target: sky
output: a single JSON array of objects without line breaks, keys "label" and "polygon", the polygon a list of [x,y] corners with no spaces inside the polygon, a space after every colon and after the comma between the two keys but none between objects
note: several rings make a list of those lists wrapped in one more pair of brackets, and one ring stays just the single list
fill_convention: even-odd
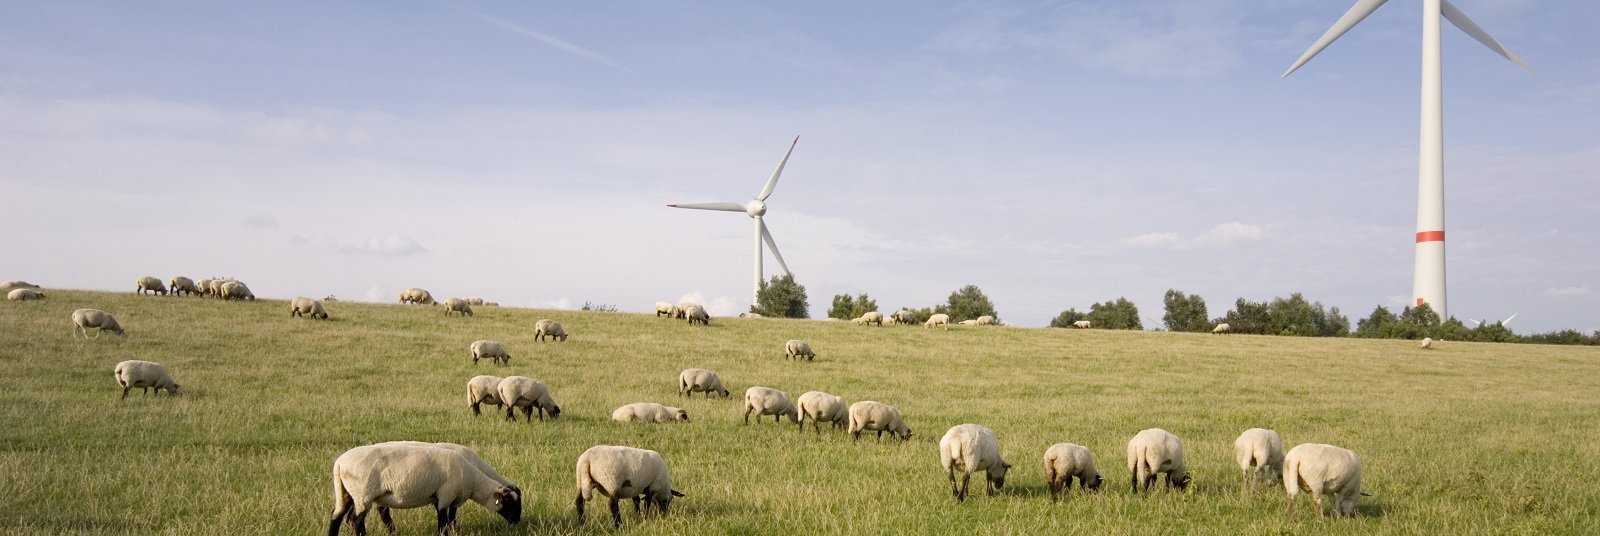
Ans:
[{"label": "sky", "polygon": [[[1008,325],[1042,326],[1063,310],[1126,296],[1154,327],[1168,288],[1203,296],[1215,318],[1241,297],[1260,302],[1297,292],[1360,320],[1380,304],[1398,310],[1410,297],[1416,214],[1420,0],[1393,0],[1287,79],[1282,72],[1351,5],[1348,0],[1108,0],[1041,2],[0,2],[0,280],[21,279],[50,287],[132,291],[138,276],[237,277],[264,298],[320,297],[391,302],[408,286],[524,307],[575,308],[589,301],[644,313],[657,301],[699,300],[715,315],[738,314],[751,302],[752,224],[744,214],[670,209],[666,204],[754,199],[795,135],[800,138],[764,218],[790,269],[809,294],[812,316],[825,317],[832,295],[867,293],[885,310],[936,305],[965,284],[980,286]],[[1535,71],[1526,72],[1444,23],[1445,173],[1449,313],[1464,320],[1515,317],[1516,332],[1600,328],[1600,2],[1522,0],[1452,0]],[[780,271],[768,252],[767,275]]]}]

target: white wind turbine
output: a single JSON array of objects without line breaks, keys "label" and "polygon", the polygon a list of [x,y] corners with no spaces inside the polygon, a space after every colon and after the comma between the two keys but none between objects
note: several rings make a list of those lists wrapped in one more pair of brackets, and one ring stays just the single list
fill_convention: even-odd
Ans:
[{"label": "white wind turbine", "polygon": [[[1449,318],[1446,308],[1443,195],[1442,78],[1440,36],[1440,16],[1500,55],[1531,71],[1529,66],[1497,41],[1447,0],[1422,0],[1423,16],[1419,187],[1413,297],[1415,304],[1427,303],[1442,318]],[[1302,66],[1322,50],[1384,4],[1388,0],[1359,0],[1316,41],[1282,76],[1287,76]]]},{"label": "white wind turbine", "polygon": [[[1514,313],[1503,320],[1492,323],[1493,324],[1497,324],[1507,328],[1510,322],[1516,317],[1518,313]],[[1486,324],[1492,324],[1486,320],[1471,320],[1475,325],[1474,327],[1480,326]]]},{"label": "white wind turbine", "polygon": [[771,235],[762,219],[767,210],[765,200],[773,193],[786,163],[798,142],[798,135],[775,169],[764,187],[754,200],[744,204],[733,202],[694,203],[690,204],[670,204],[669,207],[691,209],[743,212],[754,220],[754,283],[752,303],[756,303],[756,299],[763,279],[763,260],[762,243],[765,242],[786,274],[792,274],[787,267]]}]

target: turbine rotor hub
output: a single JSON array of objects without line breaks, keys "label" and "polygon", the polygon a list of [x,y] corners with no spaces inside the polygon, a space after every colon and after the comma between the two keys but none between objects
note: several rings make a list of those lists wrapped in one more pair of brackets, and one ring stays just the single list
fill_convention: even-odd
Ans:
[{"label": "turbine rotor hub", "polygon": [[745,211],[751,218],[758,218],[762,216],[766,213],[767,209],[766,205],[761,200],[754,200],[746,205]]}]

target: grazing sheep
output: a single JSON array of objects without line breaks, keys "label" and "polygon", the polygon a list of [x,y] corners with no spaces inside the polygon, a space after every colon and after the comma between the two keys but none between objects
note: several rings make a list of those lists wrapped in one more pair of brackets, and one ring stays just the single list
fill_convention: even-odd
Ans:
[{"label": "grazing sheep", "polygon": [[819,391],[810,391],[801,395],[798,400],[799,428],[803,432],[804,421],[809,418],[813,423],[814,430],[820,435],[820,422],[830,422],[833,428],[843,428],[847,426],[849,417],[849,407],[843,398]]},{"label": "grazing sheep", "polygon": [[666,316],[670,318],[678,318],[678,308],[672,303],[662,301],[658,301],[655,305],[656,317]]},{"label": "grazing sheep", "polygon": [[168,391],[169,396],[178,394],[180,387],[167,372],[163,365],[154,362],[138,360],[127,360],[118,363],[114,368],[114,377],[119,385],[123,388],[122,399],[126,399],[129,391],[133,388],[141,388],[144,394],[148,395],[150,389],[155,389],[158,395],[162,390]]},{"label": "grazing sheep", "polygon": [[1296,446],[1285,455],[1283,471],[1284,483],[1287,493],[1288,516],[1292,519],[1295,499],[1302,489],[1310,492],[1317,508],[1318,520],[1324,519],[1322,499],[1325,494],[1330,494],[1335,498],[1334,511],[1336,516],[1355,516],[1358,497],[1368,495],[1361,491],[1362,465],[1356,454],[1349,450],[1330,445],[1309,443]]},{"label": "grazing sheep", "polygon": [[136,283],[136,292],[142,295],[147,291],[153,294],[159,294],[164,296],[168,294],[167,288],[160,279],[152,276],[143,276],[138,279]]},{"label": "grazing sheep", "polygon": [[24,288],[38,290],[42,288],[38,285],[29,283],[25,281],[17,280],[13,280],[0,283],[0,291],[8,291],[13,289]]},{"label": "grazing sheep", "polygon": [[1053,500],[1058,501],[1063,493],[1071,489],[1074,476],[1081,488],[1098,492],[1103,482],[1103,478],[1098,472],[1092,453],[1085,447],[1070,443],[1057,443],[1046,450],[1044,457],[1044,467]]},{"label": "grazing sheep", "polygon": [[863,324],[873,324],[880,327],[883,325],[884,315],[881,313],[876,311],[872,311],[862,314],[861,319]]},{"label": "grazing sheep", "polygon": [[968,326],[974,326],[979,325],[977,320],[973,319],[969,319],[958,322],[959,325]]},{"label": "grazing sheep", "polygon": [[717,373],[701,368],[690,368],[682,371],[679,378],[680,394],[685,397],[691,396],[693,392],[705,392],[706,399],[713,393],[718,393],[724,398],[730,397],[730,392],[725,388]]},{"label": "grazing sheep", "polygon": [[174,276],[169,280],[168,288],[172,295],[180,295],[184,292],[195,295],[200,293],[200,289],[192,279],[184,276]]},{"label": "grazing sheep", "polygon": [[1191,478],[1186,468],[1181,440],[1177,436],[1158,428],[1142,430],[1128,443],[1128,468],[1131,475],[1133,493],[1138,494],[1141,482],[1147,493],[1156,480],[1158,473],[1166,473],[1166,483],[1170,488],[1185,489]]},{"label": "grazing sheep", "polygon": [[914,312],[903,309],[893,313],[892,317],[899,323],[907,325],[916,324],[916,316]]},{"label": "grazing sheep", "polygon": [[7,293],[7,299],[13,301],[24,301],[45,299],[46,295],[36,290],[27,288],[16,288]]},{"label": "grazing sheep", "polygon": [[803,340],[788,340],[785,345],[785,350],[786,360],[792,359],[798,360],[802,357],[809,361],[814,361],[815,354],[808,342]]},{"label": "grazing sheep", "polygon": [[703,308],[701,305],[688,301],[682,301],[675,306],[675,314],[673,315],[675,319],[684,319],[688,318],[688,311],[691,306]]},{"label": "grazing sheep", "polygon": [[477,305],[481,306],[485,304],[484,298],[478,297],[469,297],[465,299],[469,305]]},{"label": "grazing sheep", "polygon": [[473,342],[470,346],[470,352],[475,366],[481,358],[489,358],[496,363],[508,365],[511,357],[502,344],[497,341],[491,340],[480,340]]},{"label": "grazing sheep", "polygon": [[533,379],[521,376],[510,376],[501,380],[497,387],[500,400],[506,410],[506,420],[515,421],[515,410],[521,408],[527,421],[531,423],[533,411],[538,410],[540,420],[543,421],[547,411],[552,419],[559,417],[560,408],[553,400],[548,389],[544,384]]},{"label": "grazing sheep", "polygon": [[656,403],[642,402],[624,405],[618,408],[611,414],[614,421],[625,422],[662,423],[679,421],[686,422],[690,421],[689,415],[685,410]]},{"label": "grazing sheep", "polygon": [[519,523],[521,515],[521,491],[515,487],[503,484],[483,472],[462,452],[433,445],[396,443],[361,446],[348,450],[335,460],[332,471],[334,505],[328,531],[329,536],[337,536],[342,523],[347,521],[353,525],[358,535],[365,535],[365,517],[374,505],[378,506],[383,524],[393,533],[394,525],[388,509],[434,506],[437,517],[437,534],[445,534],[454,528],[458,507],[469,500],[489,508],[512,524]]},{"label": "grazing sheep", "polygon": [[759,313],[751,312],[742,313],[738,316],[741,318],[747,318],[756,319],[765,318],[765,316]]},{"label": "grazing sheep", "polygon": [[995,317],[990,315],[984,315],[978,317],[976,321],[978,325],[997,325],[997,321]]},{"label": "grazing sheep", "polygon": [[1244,487],[1253,487],[1254,482],[1270,476],[1282,479],[1284,454],[1281,438],[1274,430],[1252,428],[1243,432],[1234,442],[1235,458],[1241,469]]},{"label": "grazing sheep", "polygon": [[72,313],[71,318],[75,326],[74,336],[81,332],[84,338],[88,339],[87,328],[98,328],[96,339],[104,332],[109,330],[120,336],[124,336],[125,332],[118,322],[110,313],[96,309],[77,309]]},{"label": "grazing sheep", "polygon": [[490,307],[497,307],[500,305],[498,302],[490,301],[486,301],[483,306]]},{"label": "grazing sheep", "polygon": [[520,487],[503,476],[479,456],[475,450],[460,444],[443,442],[439,443],[434,443],[415,441],[388,441],[377,445],[396,445],[425,446],[449,450],[462,455],[477,469],[485,475],[504,486],[520,491]]},{"label": "grazing sheep", "polygon": [[1425,350],[1432,349],[1434,344],[1434,340],[1428,337],[1421,339],[1420,348]]},{"label": "grazing sheep", "polygon": [[196,282],[196,286],[199,290],[199,294],[203,297],[213,295],[214,279],[201,279]]},{"label": "grazing sheep", "polygon": [[560,323],[554,320],[546,319],[541,319],[535,322],[535,336],[538,341],[543,342],[546,336],[550,337],[552,340],[565,341],[568,336],[563,327]]},{"label": "grazing sheep", "polygon": [[1230,329],[1230,325],[1227,323],[1218,323],[1212,331],[1212,334],[1225,334],[1229,333]]},{"label": "grazing sheep", "polygon": [[291,317],[298,317],[305,315],[313,319],[328,320],[328,314],[323,307],[322,302],[305,297],[296,297],[291,302]]},{"label": "grazing sheep", "polygon": [[1090,329],[1092,326],[1092,322],[1088,320],[1079,320],[1072,323],[1074,328],[1081,329]]},{"label": "grazing sheep", "polygon": [[849,408],[849,416],[848,429],[853,441],[859,441],[862,430],[869,430],[876,431],[879,442],[885,431],[889,431],[892,437],[898,437],[904,441],[909,441],[913,435],[912,431],[903,421],[900,414],[896,408],[876,401],[863,401],[852,404]]},{"label": "grazing sheep", "polygon": [[585,502],[593,499],[593,492],[597,490],[609,498],[609,507],[616,528],[622,526],[619,501],[625,498],[632,499],[636,513],[641,512],[641,500],[646,508],[654,507],[666,514],[674,497],[684,497],[682,493],[672,489],[667,464],[656,451],[620,446],[599,445],[586,450],[577,460],[576,469],[577,496],[575,502],[580,524],[585,520]]},{"label": "grazing sheep", "polygon": [[864,325],[866,322],[864,317],[858,317],[850,320],[852,322],[858,325]]},{"label": "grazing sheep", "polygon": [[892,315],[883,317],[883,325],[887,325],[891,326],[898,325],[899,321]]},{"label": "grazing sheep", "polygon": [[948,330],[948,326],[950,322],[949,314],[938,313],[930,316],[930,317],[925,323],[925,329],[937,325],[944,326],[944,330]]},{"label": "grazing sheep", "polygon": [[693,325],[697,323],[708,326],[710,317],[706,311],[702,306],[695,304],[691,304],[681,312],[686,317],[689,324]]},{"label": "grazing sheep", "polygon": [[430,292],[424,289],[418,288],[408,288],[400,294],[400,303],[436,305],[436,303]]},{"label": "grazing sheep", "polygon": [[244,283],[237,281],[228,281],[221,284],[219,294],[224,300],[244,300],[255,301],[256,297],[253,293]]},{"label": "grazing sheep", "polygon": [[498,386],[503,378],[487,375],[478,375],[470,379],[467,385],[467,398],[469,407],[474,415],[481,415],[480,405],[485,404],[497,406],[503,406],[499,396]]},{"label": "grazing sheep", "polygon": [[458,313],[463,316],[474,316],[473,310],[467,300],[460,298],[449,298],[444,303],[444,314],[448,317],[453,312]]},{"label": "grazing sheep", "polygon": [[[987,483],[987,493],[992,496],[1003,487],[1007,472],[1013,466],[1002,458],[997,438],[992,430],[983,426],[969,423],[951,427],[940,441],[940,458],[942,467],[946,470],[952,487],[952,495],[961,503],[967,495],[970,478],[974,472],[984,471]],[[963,474],[958,486],[955,475],[959,467]]]},{"label": "grazing sheep", "polygon": [[751,414],[756,413],[758,423],[761,417],[768,415],[774,415],[774,422],[779,422],[781,417],[787,416],[791,422],[798,424],[800,421],[798,412],[789,395],[785,392],[766,387],[755,386],[747,389],[745,396],[745,424],[749,424]]}]

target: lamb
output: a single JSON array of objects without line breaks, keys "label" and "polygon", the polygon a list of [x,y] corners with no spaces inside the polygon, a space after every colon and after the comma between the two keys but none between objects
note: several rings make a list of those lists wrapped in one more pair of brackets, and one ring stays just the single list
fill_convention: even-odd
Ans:
[{"label": "lamb", "polygon": [[792,359],[797,360],[803,357],[809,361],[814,361],[815,355],[808,342],[803,340],[788,340],[785,345],[785,350],[786,360]]},{"label": "lamb", "polygon": [[155,389],[158,395],[164,389],[170,396],[178,394],[181,386],[175,382],[163,365],[154,362],[138,360],[127,360],[118,363],[114,368],[114,377],[119,385],[123,388],[122,399],[126,399],[129,391],[133,388],[141,388],[144,394],[148,396],[150,389]]},{"label": "lamb", "polygon": [[29,283],[29,282],[18,280],[13,280],[0,283],[0,291],[7,291],[22,288],[37,290],[42,288],[38,285]]},{"label": "lamb", "polygon": [[802,432],[804,423],[808,417],[813,423],[814,430],[820,435],[820,422],[830,422],[833,428],[843,428],[847,425],[849,417],[849,408],[844,399],[821,391],[810,391],[801,395],[798,400],[798,412],[800,416],[799,428]]},{"label": "lamb", "polygon": [[682,371],[679,378],[680,394],[685,397],[691,396],[693,392],[705,392],[707,399],[713,393],[718,393],[724,398],[730,397],[730,392],[724,387],[720,378],[715,372],[701,368],[690,368]]},{"label": "lamb", "polygon": [[474,316],[471,306],[465,299],[459,298],[449,298],[444,303],[444,314],[448,317],[453,312],[458,313],[463,316]]},{"label": "lamb", "polygon": [[1235,458],[1242,471],[1243,483],[1244,487],[1253,487],[1254,481],[1270,476],[1282,479],[1284,454],[1281,438],[1275,431],[1267,429],[1252,428],[1243,432],[1234,442]]},{"label": "lamb", "polygon": [[80,331],[84,338],[88,339],[87,328],[98,328],[96,339],[103,333],[109,330],[120,336],[124,336],[125,332],[118,322],[110,313],[96,309],[77,309],[72,313],[71,318],[75,326],[74,339]]},{"label": "lamb", "polygon": [[968,326],[974,326],[979,325],[977,320],[973,319],[969,319],[958,322],[959,325]]},{"label": "lamb", "polygon": [[1420,343],[1420,348],[1425,350],[1432,349],[1434,344],[1434,340],[1426,336]]},{"label": "lamb", "polygon": [[159,294],[164,296],[168,294],[167,288],[160,279],[152,276],[143,276],[138,279],[136,283],[136,292],[143,296],[147,290],[152,294]]},{"label": "lamb", "polygon": [[1092,326],[1092,322],[1088,320],[1079,320],[1072,323],[1075,329],[1090,329]]},{"label": "lamb", "polygon": [[503,406],[499,396],[498,386],[502,380],[499,376],[479,375],[470,379],[467,385],[467,399],[469,407],[475,416],[481,415],[480,405],[485,404],[497,406]]},{"label": "lamb", "polygon": [[883,320],[884,318],[882,313],[876,311],[873,311],[862,314],[861,319],[863,324],[874,324],[880,327],[883,325]]},{"label": "lamb", "polygon": [[1212,331],[1212,334],[1227,334],[1230,330],[1230,325],[1227,323],[1218,323]]},{"label": "lamb", "polygon": [[180,295],[184,292],[194,295],[200,293],[200,289],[192,279],[184,276],[175,276],[170,279],[168,286],[170,292],[174,295]]},{"label": "lamb", "polygon": [[1166,473],[1166,482],[1169,487],[1183,490],[1191,480],[1185,464],[1181,440],[1177,436],[1158,428],[1142,430],[1128,443],[1128,468],[1131,474],[1133,493],[1138,494],[1141,482],[1147,494],[1154,483],[1158,473]]},{"label": "lamb", "polygon": [[400,303],[436,305],[435,300],[427,290],[419,288],[408,288],[400,294]]},{"label": "lamb", "polygon": [[670,318],[679,318],[677,307],[674,304],[662,301],[658,301],[655,305],[656,317],[666,316]]},{"label": "lamb", "polygon": [[647,508],[655,506],[663,514],[668,513],[671,500],[685,495],[672,488],[666,463],[657,451],[621,446],[598,445],[590,448],[580,455],[576,464],[577,495],[575,503],[580,523],[585,519],[585,502],[593,499],[593,492],[597,490],[609,498],[609,507],[616,528],[621,526],[619,501],[625,498],[632,499],[636,513],[640,512],[641,499]]},{"label": "lamb", "polygon": [[547,335],[553,340],[565,341],[568,336],[563,327],[560,323],[554,320],[546,319],[542,319],[535,322],[535,338],[542,343]]},{"label": "lamb", "polygon": [[877,431],[878,440],[881,441],[884,432],[889,431],[892,437],[898,437],[905,441],[909,441],[913,435],[912,431],[903,421],[900,414],[896,408],[876,401],[863,401],[852,404],[849,408],[849,416],[848,429],[853,441],[858,441],[863,430]]},{"label": "lamb", "polygon": [[747,389],[745,396],[745,424],[749,424],[750,414],[755,413],[759,422],[760,418],[766,415],[774,415],[774,422],[779,422],[781,417],[787,416],[791,422],[798,424],[800,421],[798,412],[789,395],[785,392],[766,387],[755,386]]},{"label": "lamb", "polygon": [[540,421],[544,420],[547,411],[552,419],[559,418],[560,408],[553,400],[546,386],[541,382],[522,376],[510,376],[501,380],[497,387],[499,398],[506,411],[506,420],[515,422],[515,410],[521,408],[527,421],[531,423],[532,415],[535,409],[538,410]]},{"label": "lamb", "polygon": [[46,295],[36,290],[27,288],[16,288],[7,293],[7,299],[13,301],[24,301],[45,299]]},{"label": "lamb", "polygon": [[[1003,487],[1007,472],[1013,466],[1002,458],[998,441],[994,432],[987,427],[969,423],[951,427],[940,440],[940,453],[941,465],[947,472],[952,488],[952,494],[958,502],[963,502],[967,494],[971,475],[980,470],[985,472],[988,494],[993,495]],[[956,478],[958,467],[964,473],[958,486]]]},{"label": "lamb", "polygon": [[662,423],[678,421],[690,422],[689,415],[685,410],[656,403],[642,402],[623,405],[612,412],[612,420],[623,422]]},{"label": "lamb", "polygon": [[1099,491],[1104,480],[1098,471],[1092,453],[1085,447],[1070,443],[1057,443],[1046,450],[1044,457],[1044,468],[1053,501],[1059,501],[1062,493],[1070,490],[1075,476],[1081,488],[1093,491]]},{"label": "lamb", "polygon": [[1328,444],[1299,444],[1284,456],[1283,478],[1287,494],[1288,515],[1292,519],[1295,499],[1300,490],[1310,491],[1317,508],[1317,516],[1320,521],[1324,518],[1322,499],[1325,494],[1330,494],[1335,498],[1334,511],[1336,516],[1355,516],[1358,497],[1368,495],[1361,491],[1362,465],[1356,453]]},{"label": "lamb", "polygon": [[291,317],[298,317],[305,315],[313,319],[328,320],[328,314],[320,301],[305,297],[296,297],[291,302]]},{"label": "lamb", "polygon": [[244,283],[237,281],[228,281],[221,284],[219,294],[225,300],[244,300],[255,301],[256,297]]},{"label": "lamb", "polygon": [[925,329],[937,325],[944,326],[944,330],[948,330],[948,326],[950,322],[949,314],[940,313],[931,315],[929,319],[925,323]]},{"label": "lamb", "polygon": [[374,504],[378,505],[384,526],[393,532],[394,526],[388,508],[413,508],[431,504],[436,510],[438,535],[453,530],[458,507],[469,500],[489,508],[512,524],[519,523],[521,515],[521,491],[515,487],[503,484],[483,472],[462,452],[433,445],[403,444],[378,444],[352,448],[336,459],[332,471],[334,505],[328,532],[329,536],[336,536],[342,523],[348,520],[355,528],[358,535],[365,535],[365,518]]},{"label": "lamb", "polygon": [[903,309],[896,312],[891,316],[899,323],[909,325],[916,323],[916,315],[911,311]]},{"label": "lamb", "polygon": [[470,346],[470,352],[475,366],[481,358],[490,358],[493,362],[508,365],[511,357],[502,344],[497,341],[491,340],[480,340],[473,342]]},{"label": "lamb", "polygon": [[689,324],[693,325],[697,323],[708,326],[709,324],[709,315],[703,307],[697,304],[689,304],[691,305],[687,308],[680,312],[686,317]]}]

